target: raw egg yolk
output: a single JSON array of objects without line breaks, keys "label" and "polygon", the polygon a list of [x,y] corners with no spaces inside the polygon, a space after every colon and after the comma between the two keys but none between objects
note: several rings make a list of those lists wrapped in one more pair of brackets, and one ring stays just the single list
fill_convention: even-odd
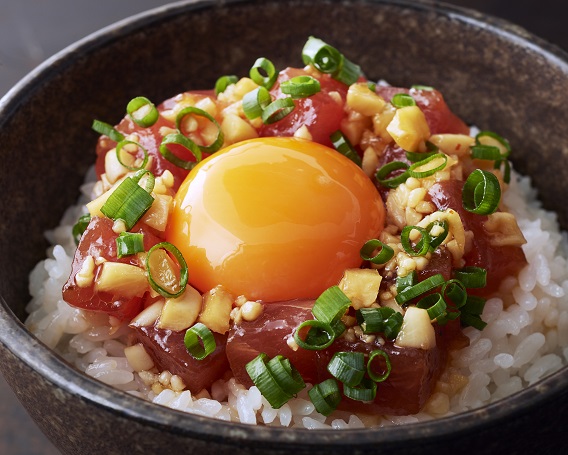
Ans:
[{"label": "raw egg yolk", "polygon": [[316,298],[327,288],[338,283],[346,269],[361,266],[360,249],[366,241],[379,235],[384,226],[384,205],[378,192],[371,181],[358,166],[335,150],[311,141],[293,138],[272,137],[255,139],[231,145],[201,162],[190,172],[177,193],[166,231],[166,239],[181,251],[188,265],[190,284],[204,292],[220,284],[236,295],[243,295],[249,299],[268,302],[305,298]]}]

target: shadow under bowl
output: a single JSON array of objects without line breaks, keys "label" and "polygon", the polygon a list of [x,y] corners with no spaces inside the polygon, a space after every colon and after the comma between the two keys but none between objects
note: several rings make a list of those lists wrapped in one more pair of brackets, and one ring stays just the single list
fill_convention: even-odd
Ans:
[{"label": "shadow under bowl", "polygon": [[75,203],[85,173],[94,160],[95,135],[89,131],[94,117],[117,123],[128,100],[142,94],[154,100],[164,99],[184,90],[211,87],[221,74],[246,74],[257,56],[269,57],[277,67],[300,66],[300,50],[308,35],[317,36],[341,49],[352,60],[360,64],[370,79],[385,79],[396,85],[428,84],[441,90],[452,109],[468,122],[502,133],[513,144],[515,169],[531,176],[546,209],[557,211],[562,229],[568,228],[568,209],[561,196],[568,193],[568,127],[568,60],[567,54],[515,26],[471,11],[424,1],[296,1],[188,1],[167,6],[128,19],[90,36],[50,59],[18,84],[0,101],[0,187],[4,193],[0,201],[0,368],[17,395],[42,430],[65,454],[142,453],[157,451],[228,454],[328,454],[377,450],[411,454],[435,451],[439,454],[507,451],[507,453],[552,452],[565,448],[556,429],[568,424],[568,371],[567,367],[519,393],[483,408],[431,422],[370,430],[320,431],[244,426],[181,413],[148,403],[113,389],[79,373],[34,338],[22,324],[28,299],[28,273],[45,254],[44,231],[57,225],[65,208]]}]

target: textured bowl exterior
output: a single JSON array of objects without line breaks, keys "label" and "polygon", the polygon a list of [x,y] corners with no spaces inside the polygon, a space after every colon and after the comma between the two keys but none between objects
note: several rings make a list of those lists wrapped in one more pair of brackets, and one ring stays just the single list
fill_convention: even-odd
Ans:
[{"label": "textured bowl exterior", "polygon": [[381,0],[371,1],[275,0],[271,1],[190,1],[173,4],[116,24],[63,51],[28,76],[0,101],[0,187],[3,191],[0,206],[0,368],[29,413],[58,448],[65,454],[134,454],[160,450],[223,454],[331,454],[397,450],[403,454],[507,451],[511,453],[551,453],[566,447],[557,435],[568,422],[568,368],[562,370],[518,394],[482,409],[431,422],[375,430],[323,431],[292,430],[231,424],[160,408],[103,385],[79,373],[30,335],[22,325],[28,299],[27,274],[45,254],[43,231],[56,226],[65,208],[75,202],[84,174],[93,161],[96,136],[89,129],[93,118],[118,123],[128,100],[141,94],[157,101],[187,89],[209,88],[220,74],[246,74],[257,56],[269,57],[279,67],[300,64],[300,48],[310,34],[334,44],[363,68],[371,79],[383,78],[396,85],[426,84],[441,89],[452,109],[467,121],[502,133],[513,144],[515,168],[531,175],[546,208],[557,211],[563,229],[568,228],[568,212],[562,196],[567,193],[568,161],[568,112],[568,57],[561,51],[511,25],[476,13],[425,1]]}]

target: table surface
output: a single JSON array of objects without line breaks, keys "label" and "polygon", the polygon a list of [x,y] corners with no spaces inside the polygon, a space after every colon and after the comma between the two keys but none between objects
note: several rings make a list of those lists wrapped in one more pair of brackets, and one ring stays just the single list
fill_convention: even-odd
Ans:
[{"label": "table surface", "polygon": [[[141,11],[168,3],[167,0],[101,0],[94,2],[90,0],[0,0],[0,96],[4,95],[20,78],[48,57],[86,35],[116,21]],[[557,0],[451,0],[447,3],[473,8],[509,20],[568,51],[568,32],[565,28],[565,23],[568,18],[568,2]],[[19,455],[55,455],[59,453],[35,425],[0,374],[0,454]]]}]

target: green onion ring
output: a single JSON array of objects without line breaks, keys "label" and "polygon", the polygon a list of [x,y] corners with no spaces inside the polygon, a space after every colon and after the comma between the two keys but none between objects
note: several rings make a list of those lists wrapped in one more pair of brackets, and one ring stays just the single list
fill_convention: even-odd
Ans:
[{"label": "green onion ring", "polygon": [[[141,127],[146,128],[154,125],[157,121],[159,117],[159,113],[155,106],[148,98],[142,97],[136,97],[131,100],[127,105],[127,114],[135,124]],[[145,106],[149,106],[149,110],[145,113],[143,117],[137,117],[136,113]]]},{"label": "green onion ring", "polygon": [[[442,170],[446,167],[448,156],[442,153],[435,153],[437,154],[430,155],[426,158],[421,161],[414,163],[408,168],[408,172],[411,177],[418,178],[423,178],[428,177],[433,175],[437,172]],[[440,158],[443,160],[443,163],[433,168],[422,171],[418,171],[416,170]]]},{"label": "green onion ring", "polygon": [[[127,229],[129,231],[151,206],[154,200],[150,193],[152,192],[155,180],[153,174],[146,170],[139,170],[131,177],[125,178],[115,189],[100,209],[105,216],[116,221],[122,219]],[[145,188],[139,187],[139,182],[146,173],[148,176]]]},{"label": "green onion ring", "polygon": [[338,152],[342,154],[348,158],[360,167],[362,163],[362,159],[361,158],[348,139],[340,129],[330,135],[330,139],[334,147]]},{"label": "green onion ring", "polygon": [[293,367],[288,359],[281,355],[277,355],[267,362],[267,366],[272,375],[281,388],[291,395],[295,395],[303,389],[305,388],[305,383],[302,377],[296,368]]},{"label": "green onion ring", "polygon": [[[190,170],[198,163],[202,160],[202,155],[201,148],[194,142],[182,134],[180,133],[172,133],[164,137],[159,147],[159,151],[163,157],[178,167],[188,170]],[[175,144],[180,146],[187,150],[195,157],[195,161],[186,161],[173,154],[168,148],[168,144]]]},{"label": "green onion ring", "polygon": [[[427,225],[426,230],[430,237],[430,250],[433,251],[440,246],[449,234],[449,224],[447,220],[436,220]],[[443,232],[438,235],[432,235],[431,232],[435,226],[439,226],[443,228]]]},{"label": "green onion ring", "polygon": [[441,285],[445,282],[444,278],[440,273],[435,275],[431,276],[413,286],[407,288],[398,293],[395,298],[396,302],[400,305],[404,305],[409,303],[413,299]]},{"label": "green onion ring", "polygon": [[226,75],[219,77],[216,82],[214,87],[215,93],[217,96],[221,93],[222,93],[226,90],[228,86],[235,84],[238,82],[238,77],[235,75]]},{"label": "green onion ring", "polygon": [[320,82],[312,76],[304,75],[301,76],[297,76],[280,83],[280,88],[283,93],[289,95],[293,98],[306,98],[320,92],[321,88]]},{"label": "green onion ring", "polygon": [[[124,167],[130,171],[135,171],[140,170],[145,168],[148,162],[149,156],[148,152],[142,145],[137,142],[131,141],[126,139],[117,143],[116,148],[116,156],[119,163]],[[138,167],[132,167],[127,165],[123,162],[121,158],[120,153],[123,147],[128,144],[132,144],[138,146],[142,150],[144,154],[144,158],[142,164]]]},{"label": "green onion ring", "polygon": [[302,51],[302,58],[305,65],[311,64],[319,71],[323,73],[332,74],[339,71],[343,63],[343,55],[335,48],[327,44],[323,41],[317,38],[309,37]]},{"label": "green onion ring", "polygon": [[111,125],[107,123],[98,120],[94,120],[92,124],[92,129],[99,134],[108,136],[112,141],[119,142],[125,139],[125,136],[117,130]]},{"label": "green onion ring", "polygon": [[351,304],[351,301],[339,287],[336,285],[330,287],[321,293],[313,305],[312,312],[317,320],[330,324],[334,324],[342,318]]},{"label": "green onion ring", "polygon": [[215,351],[216,347],[216,343],[213,333],[203,324],[198,322],[186,331],[184,338],[184,343],[187,350],[190,355],[197,360],[202,360]]},{"label": "green onion ring", "polygon": [[365,402],[369,402],[373,401],[376,397],[377,387],[377,383],[371,379],[364,377],[358,385],[354,386],[350,386],[344,383],[343,391],[345,396],[353,400]]},{"label": "green onion ring", "polygon": [[[424,256],[429,252],[430,248],[431,240],[427,230],[421,227],[417,226],[405,226],[401,232],[401,243],[405,252],[411,256]],[[410,240],[410,235],[413,230],[418,231],[421,235],[420,239],[416,245],[417,249],[414,249]]]},{"label": "green onion ring", "polygon": [[[250,77],[257,85],[262,86],[269,90],[272,88],[279,74],[277,73],[273,63],[268,59],[262,57],[257,59],[251,68],[249,72]],[[259,70],[263,70],[267,76],[262,75]]]},{"label": "green onion ring", "polygon": [[[377,181],[383,186],[390,188],[395,188],[402,183],[406,181],[409,176],[408,170],[410,165],[400,161],[393,161],[388,163],[383,166],[377,171],[375,176]],[[406,171],[396,176],[389,179],[385,178],[393,172],[402,169]]]},{"label": "green onion ring", "polygon": [[251,120],[260,117],[265,108],[269,105],[272,100],[271,96],[268,90],[264,87],[260,86],[249,92],[244,95],[242,102],[243,111],[246,117]]},{"label": "green onion ring", "polygon": [[332,357],[327,367],[328,372],[338,380],[346,385],[353,387],[361,383],[366,370],[364,359],[364,354],[361,352],[336,352]]},{"label": "green onion ring", "polygon": [[261,115],[262,120],[264,124],[272,124],[284,118],[294,110],[295,106],[293,99],[290,97],[283,98],[277,99],[269,104],[263,111]]},{"label": "green onion ring", "polygon": [[495,146],[479,144],[480,145],[475,145],[471,147],[471,156],[473,159],[490,160],[495,161],[500,160],[502,156],[499,148]]},{"label": "green onion ring", "polygon": [[[181,252],[172,244],[168,242],[162,242],[151,247],[147,254],[145,264],[149,282],[152,288],[161,295],[166,298],[176,298],[182,295],[185,290],[188,280],[188,269],[187,264]],[[150,258],[153,252],[158,249],[164,249],[173,255],[177,261],[180,267],[180,281],[179,285],[180,289],[177,293],[171,293],[156,283],[152,276],[150,268]]]},{"label": "green onion ring", "polygon": [[78,245],[83,234],[87,228],[91,220],[91,214],[86,214],[81,216],[80,216],[78,220],[75,224],[72,229],[72,234],[76,245]]},{"label": "green onion ring", "polygon": [[252,381],[264,397],[275,410],[282,407],[291,397],[306,386],[303,380],[293,365],[282,356],[278,356],[277,360],[272,359],[268,361],[268,356],[264,353],[260,353],[258,356],[246,364],[245,368]]},{"label": "green onion ring", "polygon": [[412,271],[404,276],[398,276],[396,279],[396,285],[397,293],[399,293],[403,290],[409,287],[414,286],[417,282],[417,274],[415,270]]},{"label": "green onion ring", "polygon": [[454,277],[462,283],[464,287],[469,289],[474,288],[482,288],[486,286],[487,270],[483,268],[474,266],[468,266],[461,269],[454,270]]},{"label": "green onion ring", "polygon": [[446,311],[447,305],[443,297],[440,293],[434,293],[426,296],[419,300],[416,305],[417,308],[425,309],[430,317],[430,320],[434,320],[445,315]]},{"label": "green onion ring", "polygon": [[318,384],[308,391],[308,393],[311,401],[314,405],[318,413],[328,417],[338,406],[341,400],[341,395],[337,381],[334,378],[330,378]]},{"label": "green onion ring", "polygon": [[[384,264],[388,262],[394,255],[394,250],[389,246],[377,239],[371,239],[366,242],[363,246],[360,251],[360,256],[364,261],[368,261],[375,264]],[[380,247],[379,251],[376,255],[372,256],[373,252]]]},{"label": "green onion ring", "polygon": [[445,301],[449,300],[453,303],[456,308],[460,308],[466,304],[467,297],[467,293],[466,288],[460,280],[456,279],[452,279],[445,282],[442,287],[440,292]]},{"label": "green onion ring", "polygon": [[179,133],[183,134],[181,128],[181,124],[184,117],[188,115],[194,115],[206,118],[208,120],[216,126],[217,130],[217,136],[215,140],[210,145],[204,146],[199,146],[201,151],[207,153],[213,153],[219,150],[223,144],[224,140],[224,135],[219,124],[214,117],[205,111],[194,106],[190,106],[183,109],[177,114],[176,119],[176,127]]},{"label": "green onion ring", "polygon": [[[389,355],[383,350],[378,349],[371,352],[367,364],[367,373],[371,379],[375,382],[382,382],[386,380],[389,376],[391,372],[392,368]],[[384,358],[386,364],[386,368],[385,372],[381,375],[376,375],[372,370],[371,365],[373,361],[378,355]]]},{"label": "green onion ring", "polygon": [[462,206],[468,211],[480,215],[488,215],[494,213],[497,209],[499,205],[501,196],[501,191],[499,182],[496,176],[490,172],[479,169],[475,169],[468,177],[464,185],[462,195]]},{"label": "green onion ring", "polygon": [[[303,349],[310,350],[321,350],[325,349],[331,345],[335,338],[335,332],[329,323],[317,320],[308,320],[301,323],[295,330],[293,334],[294,339],[297,345]],[[300,331],[305,327],[311,327],[306,337],[306,340],[302,340],[300,336]],[[312,333],[315,328],[316,332]]]},{"label": "green onion ring", "polygon": [[116,239],[116,243],[117,257],[120,258],[127,256],[133,255],[137,253],[145,251],[144,244],[144,234],[140,233],[122,232]]},{"label": "green onion ring", "polygon": [[429,86],[416,84],[411,86],[411,89],[418,90],[427,91],[431,91],[435,90],[433,87]]},{"label": "green onion ring", "polygon": [[416,106],[416,102],[412,96],[408,94],[404,93],[398,93],[393,96],[391,100],[391,103],[394,107],[399,108],[411,106]]},{"label": "green onion ring", "polygon": [[504,147],[506,151],[503,157],[508,157],[511,152],[511,147],[508,141],[498,134],[491,131],[481,131],[476,135],[475,140],[476,144],[480,145],[483,144],[480,140],[484,137],[489,137],[495,140],[499,143]]}]

